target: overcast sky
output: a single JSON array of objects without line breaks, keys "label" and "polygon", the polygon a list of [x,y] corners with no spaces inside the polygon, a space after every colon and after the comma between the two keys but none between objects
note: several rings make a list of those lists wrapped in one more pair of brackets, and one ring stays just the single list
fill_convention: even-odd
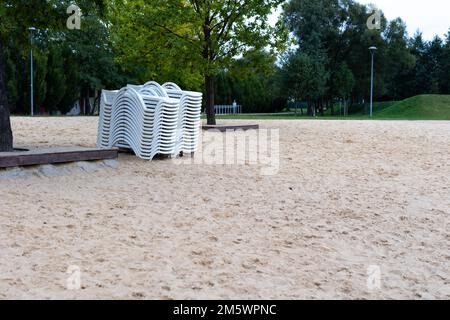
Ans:
[{"label": "overcast sky", "polygon": [[437,34],[442,37],[450,30],[450,0],[358,0],[358,2],[365,4],[373,3],[380,9],[381,9],[389,20],[399,17],[405,21],[408,27],[409,36],[413,35],[418,28],[422,31],[425,39],[430,40]]},{"label": "overcast sky", "polygon": [[[450,0],[356,0],[359,2],[365,4],[373,3],[374,4],[383,11],[389,21],[401,16],[408,26],[408,32],[411,37],[419,29],[422,31],[425,39],[430,40],[436,35],[443,37],[447,34],[450,28]],[[279,12],[273,15],[270,20],[274,23],[279,15]]]}]

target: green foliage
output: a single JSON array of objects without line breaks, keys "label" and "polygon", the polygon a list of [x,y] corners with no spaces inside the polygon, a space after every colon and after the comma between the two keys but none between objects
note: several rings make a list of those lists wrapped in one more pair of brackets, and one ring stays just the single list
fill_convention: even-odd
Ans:
[{"label": "green foliage", "polygon": [[81,89],[81,85],[79,68],[79,64],[71,49],[69,48],[63,48],[64,64],[65,76],[68,81],[66,82],[67,86],[63,96],[57,108],[59,110],[63,113],[69,112],[72,106],[73,102],[77,100],[80,96]]},{"label": "green foliage", "polygon": [[283,68],[283,77],[285,85],[292,99],[300,99],[322,107],[324,100],[332,101],[336,98],[342,98],[363,96],[367,92],[369,75],[367,66],[361,61],[368,61],[368,46],[382,43],[380,34],[367,29],[366,24],[369,8],[352,1],[326,0],[319,1],[311,0],[291,0],[285,6],[284,18],[291,31],[297,37],[298,49],[290,53]]},{"label": "green foliage", "polygon": [[48,70],[46,78],[46,84],[52,84],[47,86],[47,92],[44,104],[48,109],[50,111],[55,112],[63,98],[69,85],[66,76],[66,71],[64,68],[64,61],[63,50],[58,46],[53,46],[49,51],[48,66]]},{"label": "green foliage", "polygon": [[[215,124],[214,111],[214,77],[222,71],[232,67],[238,58],[252,52],[258,52],[264,49],[274,52],[285,47],[287,38],[287,33],[281,20],[275,27],[270,25],[267,20],[272,11],[284,1],[280,0],[153,0],[149,1],[137,0],[135,1],[113,1],[111,7],[113,27],[118,58],[125,67],[127,72],[139,71],[140,75],[153,78],[162,82],[169,78],[178,82],[185,88],[199,88],[204,80],[205,85],[206,107],[209,124]],[[135,66],[134,61],[140,61],[139,70]]]},{"label": "green foliage", "polygon": [[384,82],[384,91],[382,94],[392,100],[399,100],[405,97],[403,93],[405,90],[405,79],[407,79],[410,72],[415,67],[416,59],[411,53],[408,47],[408,40],[406,28],[406,24],[400,19],[395,19],[389,23],[385,33],[385,47],[383,50],[382,55],[378,58],[377,63],[381,63],[382,69],[377,71],[383,76],[380,80]]},{"label": "green foliage", "polygon": [[316,60],[307,54],[300,52],[296,53],[291,55],[284,67],[284,71],[282,79],[283,86],[290,97],[296,100],[310,101],[318,99],[324,95],[326,88],[326,83],[329,76],[320,60]]},{"label": "green foliage", "polygon": [[440,85],[441,93],[446,94],[450,94],[450,30],[446,38],[446,43],[443,49],[442,58],[442,65],[440,77]]},{"label": "green foliage", "polygon": [[[213,76],[232,65],[236,57],[251,51],[256,52],[268,46],[272,49],[280,48],[284,45],[286,34],[281,23],[274,28],[268,25],[267,18],[273,8],[280,4],[281,0],[261,0],[239,1],[210,0],[206,1],[164,0],[155,0],[149,1],[138,0],[134,1],[113,1],[110,10],[118,61],[124,64],[126,71],[137,71],[142,77],[178,80],[190,87],[198,87],[205,76]],[[140,68],[145,65],[145,70],[136,70],[136,60]]]},{"label": "green foliage", "polygon": [[34,68],[34,97],[36,106],[40,106],[42,105],[47,93],[47,86],[46,79],[48,68],[48,52],[41,52],[37,51],[34,55],[34,61],[37,67],[38,68]]},{"label": "green foliage", "polygon": [[[375,58],[375,99],[384,100],[399,100],[422,93],[447,93],[450,89],[450,50],[449,39],[445,44],[437,36],[432,42],[424,42],[420,34],[409,40],[405,23],[399,18],[388,22],[382,13],[381,30],[369,30],[366,25],[367,19],[372,12],[372,8],[352,0],[290,0],[285,6],[284,18],[290,30],[297,38],[298,48],[286,60],[282,73],[291,98],[295,99],[310,100],[319,98],[312,96],[309,92],[319,93],[320,103],[314,101],[315,106],[324,104],[332,107],[337,99],[343,98],[351,104],[350,110],[357,108],[370,98],[370,71],[371,57],[368,48],[374,45],[378,48]],[[311,61],[320,64],[321,68],[313,68]],[[325,85],[320,80],[327,79]]]},{"label": "green foliage", "polygon": [[11,106],[16,106],[18,102],[21,98],[23,92],[21,87],[25,80],[24,74],[26,73],[24,68],[25,62],[22,57],[16,49],[15,51],[15,45],[10,41],[5,48],[6,67],[7,81],[6,85],[8,94],[8,99]]},{"label": "green foliage", "polygon": [[92,1],[84,0],[76,1],[83,11],[82,30],[67,30],[66,25],[67,16],[66,9],[73,1],[40,0],[14,1],[0,0],[0,37],[7,45],[5,50],[8,97],[13,112],[28,112],[30,98],[29,93],[30,71],[30,35],[28,29],[31,25],[39,29],[34,36],[34,90],[36,110],[43,106],[49,111],[54,112],[58,110],[65,112],[69,110],[71,106],[80,96],[82,90],[89,91],[105,88],[115,88],[127,82],[119,73],[114,59],[108,27],[103,18],[106,1]]},{"label": "green foliage", "polygon": [[[114,46],[115,58],[124,73],[135,83],[143,83],[151,79],[162,83],[169,81],[179,83],[183,88],[199,90],[203,80],[198,67],[200,63],[187,39],[194,36],[188,23],[181,23],[189,19],[182,15],[187,12],[179,3],[173,4],[179,7],[168,7],[168,2],[154,1],[116,1],[111,3],[108,13],[111,24],[111,35]],[[176,20],[169,16],[174,10],[178,15]],[[173,28],[169,31],[158,25],[164,21],[166,28]],[[181,20],[180,15],[184,17]]]},{"label": "green foliage", "polygon": [[[231,104],[234,100],[243,105],[246,112],[273,112],[284,108],[288,99],[307,101],[317,108],[332,108],[342,99],[348,102],[351,111],[362,113],[369,96],[370,82],[370,59],[369,46],[375,45],[379,48],[375,60],[375,94],[377,100],[398,100],[423,93],[450,94],[450,32],[446,39],[423,40],[419,33],[408,39],[404,22],[400,19],[389,21],[382,15],[382,30],[369,30],[365,24],[372,8],[352,0],[206,0],[103,0],[99,1],[81,0],[76,1],[83,11],[82,30],[66,30],[67,9],[72,0],[0,0],[0,40],[4,44],[8,100],[14,113],[27,113],[29,109],[30,25],[39,28],[34,41],[35,91],[36,110],[42,105],[50,112],[66,112],[81,95],[105,88],[116,89],[127,83],[141,83],[154,79],[160,82],[173,81],[187,89],[202,90],[206,77],[216,77],[215,104]],[[270,26],[266,20],[272,10],[284,2],[284,16],[276,26]],[[284,50],[289,44],[287,27],[299,47],[282,56]],[[215,103],[209,97],[208,104]]]},{"label": "green foliage", "polygon": [[354,76],[352,72],[348,67],[346,63],[344,63],[338,67],[333,77],[333,88],[334,90],[333,95],[339,98],[347,99],[351,94],[355,85],[355,80]]},{"label": "green foliage", "polygon": [[244,78],[238,77],[227,72],[222,72],[217,76],[215,89],[216,95],[216,104],[221,105],[231,105],[234,101],[243,106],[243,112],[248,113],[271,113],[281,111],[286,105],[286,100],[281,94],[275,75],[252,74]]}]

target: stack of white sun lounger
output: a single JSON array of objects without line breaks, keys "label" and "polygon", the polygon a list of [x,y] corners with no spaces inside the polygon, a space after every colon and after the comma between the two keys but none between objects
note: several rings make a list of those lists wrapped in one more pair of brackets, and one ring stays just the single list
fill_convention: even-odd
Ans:
[{"label": "stack of white sun lounger", "polygon": [[180,103],[180,110],[178,128],[179,128],[177,140],[178,145],[176,150],[188,153],[194,153],[198,148],[198,140],[200,128],[202,99],[202,94],[197,92],[187,91],[183,91],[175,83],[165,83],[163,86],[170,98],[179,99]]},{"label": "stack of white sun lounger", "polygon": [[182,152],[193,153],[197,151],[200,128],[200,119],[202,100],[202,93],[183,91],[174,83],[168,83],[162,86],[155,82],[149,82],[141,86],[129,85],[119,91],[103,91],[102,96],[97,143],[99,147],[116,147],[132,149],[137,156],[150,161],[157,155],[163,155],[176,156]]}]

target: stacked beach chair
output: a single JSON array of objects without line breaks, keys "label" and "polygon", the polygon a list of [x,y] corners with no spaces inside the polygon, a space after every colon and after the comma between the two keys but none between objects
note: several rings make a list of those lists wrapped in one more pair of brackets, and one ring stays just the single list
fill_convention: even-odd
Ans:
[{"label": "stacked beach chair", "polygon": [[202,95],[201,93],[181,90],[175,83],[167,83],[162,86],[166,91],[169,97],[180,101],[179,117],[178,128],[179,128],[177,140],[178,145],[177,146],[178,150],[188,153],[194,153],[198,148],[198,139],[200,132],[200,127],[199,123],[201,115]]},{"label": "stacked beach chair", "polygon": [[182,153],[193,153],[197,152],[200,129],[200,120],[202,101],[202,94],[197,92],[183,91],[176,84],[168,83],[161,85],[152,81],[141,86],[129,85],[118,91],[102,91],[97,143],[99,147],[109,148],[114,147],[132,149],[135,154],[142,159],[151,160],[157,155],[176,156]]},{"label": "stacked beach chair", "polygon": [[102,92],[100,104],[100,117],[99,121],[97,141],[97,145],[103,147],[108,147],[109,141],[109,135],[111,122],[112,108],[114,100],[117,95],[118,91],[113,91],[103,90]]}]

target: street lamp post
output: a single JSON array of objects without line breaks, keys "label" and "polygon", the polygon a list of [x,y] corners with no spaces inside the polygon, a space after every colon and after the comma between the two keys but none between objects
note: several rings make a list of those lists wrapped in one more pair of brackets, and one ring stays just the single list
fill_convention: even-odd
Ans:
[{"label": "street lamp post", "polygon": [[371,88],[370,107],[370,118],[374,117],[373,116],[373,95],[374,77],[374,57],[376,50],[377,52],[377,47],[373,46],[369,48],[369,49],[371,53]]},{"label": "street lamp post", "polygon": [[34,116],[34,93],[33,80],[34,76],[33,69],[33,40],[34,34],[37,30],[36,28],[32,27],[31,26],[28,30],[30,31],[30,112],[31,116]]}]

